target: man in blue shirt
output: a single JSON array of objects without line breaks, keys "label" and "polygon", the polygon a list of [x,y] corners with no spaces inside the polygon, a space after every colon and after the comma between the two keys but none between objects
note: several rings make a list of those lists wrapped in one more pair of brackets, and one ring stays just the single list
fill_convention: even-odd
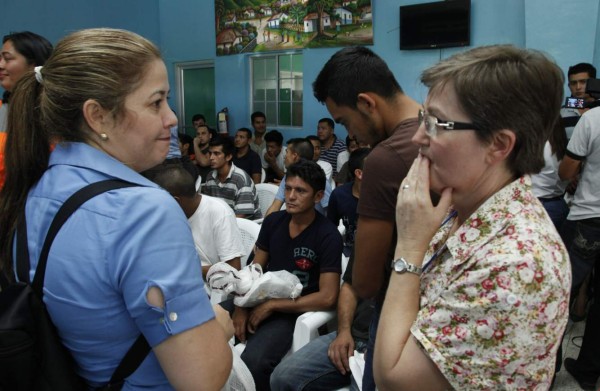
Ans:
[{"label": "man in blue shirt", "polygon": [[327,212],[327,217],[337,226],[341,219],[345,227],[344,240],[344,255],[349,257],[352,248],[354,244],[354,239],[358,217],[357,210],[362,179],[362,170],[364,165],[364,161],[371,149],[366,148],[362,148],[352,152],[349,159],[348,166],[352,181],[336,188],[331,195]]}]

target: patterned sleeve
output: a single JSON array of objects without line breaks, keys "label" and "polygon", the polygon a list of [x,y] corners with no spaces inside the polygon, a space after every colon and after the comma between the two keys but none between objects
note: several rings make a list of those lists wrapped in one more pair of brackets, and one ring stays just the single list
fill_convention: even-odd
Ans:
[{"label": "patterned sleeve", "polygon": [[518,240],[507,235],[479,249],[462,271],[452,270],[453,257],[449,256],[439,262],[450,265],[437,275],[451,275],[446,282],[443,277],[426,289],[431,290],[422,297],[422,307],[411,329],[412,333],[441,372],[455,389],[496,389],[504,387],[532,390],[541,385],[549,387],[552,377],[557,349],[565,326],[568,303],[568,281],[562,281],[560,268],[566,265],[567,255],[561,252],[561,245],[545,237],[539,237],[535,240]]}]

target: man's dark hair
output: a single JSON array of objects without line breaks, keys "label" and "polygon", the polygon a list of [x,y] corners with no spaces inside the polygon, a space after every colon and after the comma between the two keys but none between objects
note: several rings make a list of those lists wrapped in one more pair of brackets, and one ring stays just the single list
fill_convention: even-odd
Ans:
[{"label": "man's dark hair", "polygon": [[[183,133],[178,133],[178,137],[180,142],[181,142],[182,146],[185,144],[188,144],[189,146],[188,148],[192,148],[192,153],[193,151],[193,137],[190,136],[190,135]],[[188,153],[190,152],[189,149],[188,149]]]},{"label": "man's dark hair", "polygon": [[312,160],[314,156],[314,148],[312,144],[308,139],[304,138],[292,138],[287,143],[288,149],[290,149],[294,152],[298,154],[301,159]]},{"label": "man's dark hair", "polygon": [[208,130],[211,134],[211,137],[214,138],[218,136],[220,134],[215,130],[217,129],[212,128],[208,126],[207,125]]},{"label": "man's dark hair", "polygon": [[249,129],[244,127],[237,129],[237,132],[243,132],[247,133],[249,139],[253,138],[252,137],[252,131]]},{"label": "man's dark hair", "polygon": [[403,91],[387,65],[382,59],[368,48],[361,46],[343,48],[333,55],[326,63],[313,83],[313,89],[314,95],[319,102],[324,103],[328,97],[337,105],[356,108],[357,98],[360,93],[371,92],[387,99],[391,99]]},{"label": "man's dark hair", "polygon": [[320,123],[324,122],[328,124],[331,129],[334,129],[335,127],[335,123],[331,118],[325,117],[326,118],[322,118],[317,122]]},{"label": "man's dark hair", "polygon": [[196,194],[195,181],[191,174],[185,169],[181,163],[175,163],[165,162],[143,173],[145,177],[167,191],[173,196],[182,197],[192,197]]},{"label": "man's dark hair", "polygon": [[572,76],[571,75],[580,73],[584,73],[584,72],[588,74],[590,78],[596,78],[596,69],[592,64],[588,63],[579,63],[568,68],[568,77]]},{"label": "man's dark hair", "polygon": [[266,116],[263,112],[259,111],[258,111],[251,113],[251,123],[254,123],[255,119],[259,117],[264,118],[265,118],[266,121]]},{"label": "man's dark hair", "polygon": [[345,140],[346,149],[349,149],[350,145],[352,141],[356,141],[356,139],[351,137],[348,135]]},{"label": "man's dark hair", "polygon": [[310,160],[302,159],[298,162],[293,164],[287,168],[286,174],[286,178],[297,177],[305,181],[315,192],[321,191],[325,189],[326,176],[322,168],[316,163]]},{"label": "man's dark hair", "polygon": [[283,142],[283,136],[279,131],[275,130],[270,130],[272,131],[267,132],[264,137],[265,142],[275,142],[278,146],[282,146]]},{"label": "man's dark hair", "polygon": [[355,176],[355,170],[358,169],[362,170],[364,166],[364,161],[367,156],[370,152],[370,148],[358,148],[350,154],[348,162],[348,170],[351,176],[354,180]]},{"label": "man's dark hair", "polygon": [[232,155],[233,155],[234,151],[234,144],[230,137],[227,135],[220,135],[220,134],[215,137],[211,138],[210,142],[209,143],[209,147],[220,146],[222,146],[222,150],[225,156]]},{"label": "man's dark hair", "polygon": [[204,115],[200,114],[194,114],[192,118],[192,122],[194,122],[198,120],[203,120],[206,124],[206,119]]}]

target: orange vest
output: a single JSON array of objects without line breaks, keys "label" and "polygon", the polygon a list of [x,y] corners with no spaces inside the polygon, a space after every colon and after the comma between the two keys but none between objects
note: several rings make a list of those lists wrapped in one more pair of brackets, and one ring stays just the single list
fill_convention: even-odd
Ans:
[{"label": "orange vest", "polygon": [[[0,190],[3,187],[5,179],[5,171],[4,154],[7,134],[6,133],[6,129],[0,129]],[[2,105],[2,100],[0,100],[0,108]]]},{"label": "orange vest", "polygon": [[3,187],[5,179],[5,168],[4,155],[7,132],[0,132],[0,190]]}]

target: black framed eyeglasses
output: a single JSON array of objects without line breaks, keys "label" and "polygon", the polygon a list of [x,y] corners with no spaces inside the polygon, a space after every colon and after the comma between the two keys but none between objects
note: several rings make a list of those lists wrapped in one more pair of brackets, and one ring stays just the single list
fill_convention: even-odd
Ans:
[{"label": "black framed eyeglasses", "polygon": [[443,121],[421,109],[418,114],[419,127],[424,122],[426,133],[431,137],[435,137],[438,132],[438,127],[443,129],[447,131],[456,130],[481,130],[472,123],[468,123],[453,121]]}]

